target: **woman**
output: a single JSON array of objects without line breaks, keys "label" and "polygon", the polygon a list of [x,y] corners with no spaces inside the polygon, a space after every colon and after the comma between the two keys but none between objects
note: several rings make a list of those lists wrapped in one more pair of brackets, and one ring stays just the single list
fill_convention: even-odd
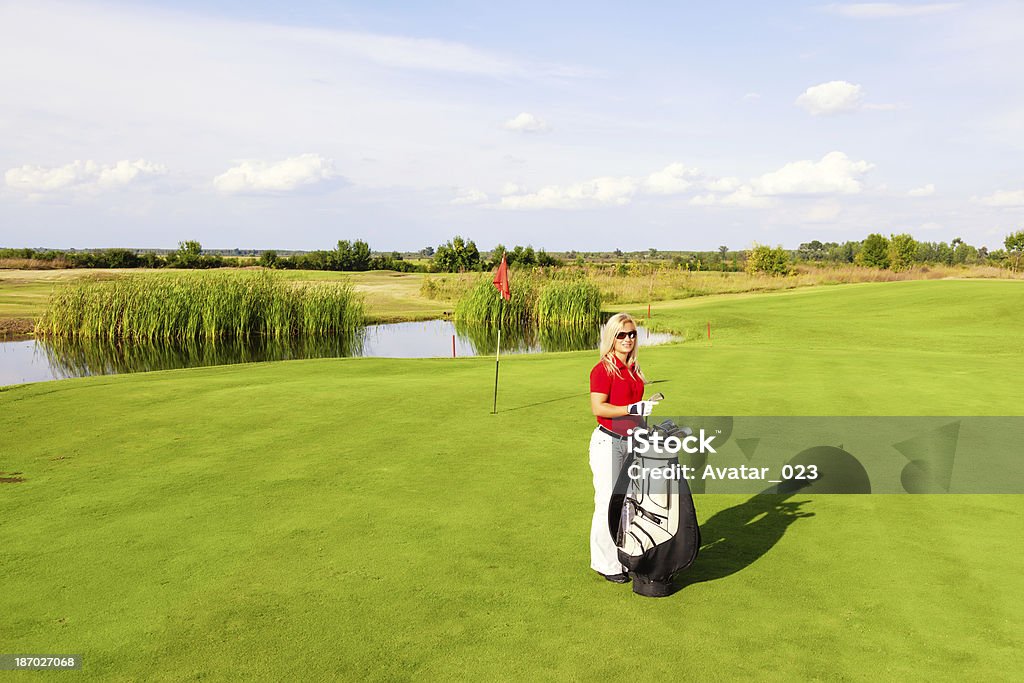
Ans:
[{"label": "woman", "polygon": [[599,424],[592,434],[590,445],[590,461],[595,492],[595,506],[590,537],[591,553],[591,567],[609,581],[623,584],[629,581],[628,575],[618,559],[617,548],[609,530],[608,508],[616,477],[627,455],[627,430],[643,424],[642,417],[650,415],[656,401],[643,401],[645,379],[637,363],[637,327],[631,316],[625,313],[618,313],[610,318],[602,330],[599,361],[590,372],[591,409]]}]

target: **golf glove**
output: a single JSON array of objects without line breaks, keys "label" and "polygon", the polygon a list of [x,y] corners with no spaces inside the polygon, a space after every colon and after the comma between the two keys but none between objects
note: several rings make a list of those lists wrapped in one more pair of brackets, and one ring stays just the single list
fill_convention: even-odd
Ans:
[{"label": "golf glove", "polygon": [[644,416],[648,416],[652,414],[653,409],[658,403],[658,401],[640,401],[628,405],[628,415]]}]

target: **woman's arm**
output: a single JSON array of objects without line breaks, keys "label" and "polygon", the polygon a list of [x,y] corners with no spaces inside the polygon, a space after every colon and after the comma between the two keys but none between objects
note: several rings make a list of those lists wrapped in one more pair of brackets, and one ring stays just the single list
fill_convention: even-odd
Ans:
[{"label": "woman's arm", "polygon": [[591,402],[592,412],[596,417],[613,418],[622,417],[628,415],[628,406],[620,406],[611,404],[607,402],[609,397],[608,394],[597,393],[591,392]]}]

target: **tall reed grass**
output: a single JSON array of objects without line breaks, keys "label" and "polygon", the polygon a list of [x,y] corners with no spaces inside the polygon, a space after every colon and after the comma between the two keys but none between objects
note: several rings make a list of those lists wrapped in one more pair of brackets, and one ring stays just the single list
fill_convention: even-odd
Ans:
[{"label": "tall reed grass", "polygon": [[47,308],[35,327],[38,335],[73,338],[180,341],[194,339],[226,339],[259,336],[278,339],[355,333],[364,326],[364,303],[347,283],[292,284],[267,271],[226,273],[199,272],[135,275],[106,282],[85,280],[68,284],[56,289]]},{"label": "tall reed grass", "polygon": [[503,301],[490,278],[479,280],[467,290],[455,307],[455,319],[461,323],[497,328],[500,315],[502,330],[525,326],[556,326],[597,327],[601,321],[601,293],[599,288],[582,277],[552,279],[548,274],[535,270],[516,272],[510,280],[511,301]]},{"label": "tall reed grass", "polygon": [[454,311],[455,319],[461,323],[496,328],[500,325],[503,330],[536,324],[536,307],[538,288],[536,279],[527,273],[523,273],[510,280],[510,289],[511,299],[507,301],[503,300],[490,278],[479,280],[459,299]]},{"label": "tall reed grass", "polygon": [[572,326],[579,327],[588,326],[595,327],[600,324],[602,296],[600,290],[595,284],[583,279],[567,281],[555,280],[543,287],[537,300],[536,309],[537,322],[541,327],[562,326]]}]

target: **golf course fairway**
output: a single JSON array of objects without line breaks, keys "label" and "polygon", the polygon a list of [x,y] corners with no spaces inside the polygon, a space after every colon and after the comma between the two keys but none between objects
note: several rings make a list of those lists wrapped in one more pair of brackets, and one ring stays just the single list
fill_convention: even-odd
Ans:
[{"label": "golf course fairway", "polygon": [[[472,680],[567,678],[595,680],[763,679],[1006,680],[1024,668],[1024,497],[1013,495],[888,495],[696,496],[705,547],[678,594],[659,600],[639,598],[626,587],[605,582],[589,569],[588,538],[593,493],[586,449],[592,427],[586,378],[596,352],[502,357],[498,415],[490,415],[494,359],[332,359],[227,366],[21,385],[0,392],[0,505],[2,589],[0,593],[0,651],[82,654],[87,680],[277,679],[286,680],[462,678]],[[705,415],[1020,415],[1022,391],[1019,364],[1024,345],[1024,284],[1004,281],[913,281],[850,285],[657,303],[651,323],[687,332],[686,342],[639,352],[644,372],[667,397],[657,413]]]}]

